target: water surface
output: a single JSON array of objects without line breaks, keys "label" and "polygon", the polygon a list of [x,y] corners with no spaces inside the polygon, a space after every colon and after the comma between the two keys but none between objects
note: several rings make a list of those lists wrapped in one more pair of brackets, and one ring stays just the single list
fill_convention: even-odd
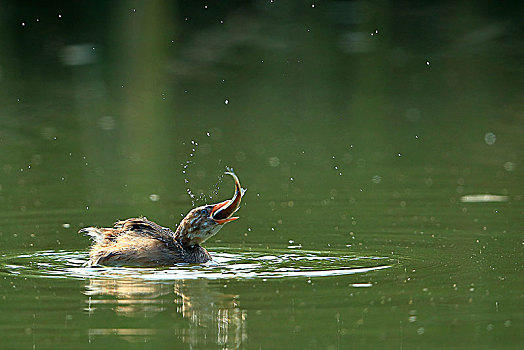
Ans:
[{"label": "water surface", "polygon": [[[363,348],[519,348],[522,343],[524,188],[524,124],[521,9],[511,5],[494,9],[492,5],[379,3],[364,1],[306,3],[272,2],[222,5],[178,2],[107,3],[94,1],[87,6],[5,3],[0,25],[0,343],[7,348],[204,348],[237,349],[313,348],[332,349]],[[144,215],[164,226],[174,227],[193,206],[232,198],[232,184],[222,178],[227,166],[234,168],[247,192],[237,219],[205,244],[215,259],[206,265],[153,268],[84,268],[90,239],[76,233],[84,226],[108,226],[118,219]]]}]

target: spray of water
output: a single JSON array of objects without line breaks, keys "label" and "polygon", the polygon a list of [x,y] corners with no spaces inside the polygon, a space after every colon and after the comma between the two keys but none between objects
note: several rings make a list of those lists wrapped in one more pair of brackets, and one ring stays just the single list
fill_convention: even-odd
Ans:
[{"label": "spray of water", "polygon": [[[191,140],[190,144],[192,148],[188,158],[185,162],[181,164],[182,168],[182,173],[184,176],[184,182],[186,186],[186,191],[191,201],[193,207],[203,204],[207,204],[208,200],[213,200],[213,198],[217,196],[220,189],[220,186],[223,181],[224,174],[220,174],[217,178],[217,180],[212,187],[210,194],[200,193],[195,193],[191,188],[191,182],[189,174],[191,169],[196,166],[197,153],[199,144],[196,140]],[[227,172],[234,173],[233,169],[229,167],[226,167]],[[210,136],[210,132],[206,132],[206,136]],[[182,143],[185,145],[185,142]]]}]

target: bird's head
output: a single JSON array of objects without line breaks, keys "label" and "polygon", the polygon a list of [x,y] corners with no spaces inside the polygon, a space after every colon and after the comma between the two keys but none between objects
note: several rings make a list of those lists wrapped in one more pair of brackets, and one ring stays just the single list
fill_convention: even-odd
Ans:
[{"label": "bird's head", "polygon": [[233,172],[226,172],[225,174],[231,175],[235,183],[235,192],[232,199],[221,202],[217,204],[206,205],[195,208],[190,211],[181,222],[176,231],[176,237],[185,245],[191,246],[198,245],[205,241],[214,235],[227,223],[239,218],[232,215],[239,209],[241,200],[246,190],[241,187],[238,177]]}]

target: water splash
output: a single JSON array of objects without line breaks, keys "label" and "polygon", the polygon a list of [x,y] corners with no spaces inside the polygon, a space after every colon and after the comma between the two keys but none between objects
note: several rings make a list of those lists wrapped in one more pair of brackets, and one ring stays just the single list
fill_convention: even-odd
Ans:
[{"label": "water splash", "polygon": [[[182,168],[182,173],[184,176],[184,184],[186,184],[186,191],[191,201],[193,207],[198,205],[207,204],[209,199],[210,202],[217,196],[224,178],[224,173],[218,175],[217,180],[212,187],[210,194],[200,193],[195,193],[191,188],[191,181],[189,175],[189,171],[196,163],[196,156],[198,149],[199,143],[195,140],[191,140],[190,143],[192,147],[190,152],[189,157],[185,162],[181,164]],[[226,172],[234,173],[233,168],[226,166]],[[209,131],[205,135],[210,136]],[[185,145],[185,141],[181,144]]]},{"label": "water splash", "polygon": [[[190,165],[195,164],[194,157],[196,153],[198,148],[198,144],[195,140],[191,140],[192,149],[189,155],[189,159],[186,160],[186,162],[181,164],[182,168],[182,174],[184,174],[184,181],[185,185],[190,183],[190,181],[187,175],[188,170],[190,166]],[[196,202],[198,199],[197,195],[191,190],[190,186],[191,185],[187,185],[186,191],[188,195],[191,200],[193,206],[196,206]],[[185,144],[185,142],[182,143]]]}]

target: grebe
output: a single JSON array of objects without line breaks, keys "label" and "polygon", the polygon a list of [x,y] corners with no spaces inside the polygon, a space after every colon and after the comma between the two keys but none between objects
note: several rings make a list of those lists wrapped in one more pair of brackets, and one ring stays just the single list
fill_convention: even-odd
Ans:
[{"label": "grebe", "polygon": [[231,216],[239,209],[242,197],[246,191],[241,186],[237,176],[231,172],[225,172],[233,177],[235,184],[235,192],[232,199],[217,204],[200,206],[191,210],[180,223],[175,232],[168,228],[160,226],[144,217],[134,218],[116,222],[112,228],[101,228],[91,227],[83,228],[79,232],[90,236],[94,241],[90,249],[90,258],[86,266],[104,265],[115,266],[167,266],[179,263],[204,263],[212,259],[207,250],[199,245],[214,235],[227,223],[239,218]]}]

